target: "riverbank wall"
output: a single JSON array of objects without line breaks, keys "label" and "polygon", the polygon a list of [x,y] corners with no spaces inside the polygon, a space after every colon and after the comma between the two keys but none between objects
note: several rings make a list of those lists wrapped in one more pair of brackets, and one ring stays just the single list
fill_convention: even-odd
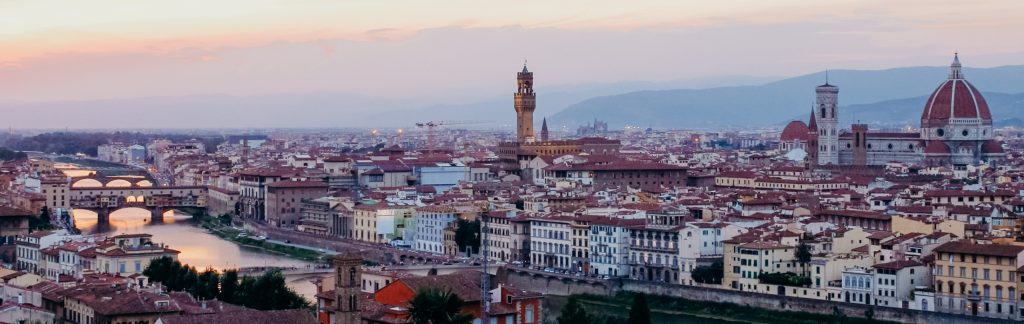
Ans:
[{"label": "riverbank wall", "polygon": [[974,323],[1016,323],[1012,321],[907,309],[871,306],[834,301],[830,301],[739,291],[719,288],[691,286],[631,280],[605,280],[601,281],[546,274],[527,271],[519,271],[503,268],[498,270],[497,281],[505,282],[518,288],[552,295],[563,296],[578,294],[589,294],[601,296],[611,296],[626,292],[672,297],[691,300],[728,303],[776,311],[790,311],[823,314],[833,314],[837,309],[848,316],[864,317],[870,309],[874,311],[874,319],[905,323],[935,324]]}]

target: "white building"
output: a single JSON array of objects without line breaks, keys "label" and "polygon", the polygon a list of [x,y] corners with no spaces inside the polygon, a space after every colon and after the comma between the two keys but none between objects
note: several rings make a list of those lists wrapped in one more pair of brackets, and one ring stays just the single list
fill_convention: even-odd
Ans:
[{"label": "white building", "polygon": [[911,308],[912,294],[917,286],[926,286],[930,285],[930,281],[928,269],[925,265],[917,261],[911,260],[905,260],[903,261],[895,261],[877,264],[872,267],[875,269],[875,299],[873,303],[880,306],[903,308]]},{"label": "white building", "polygon": [[416,225],[416,229],[414,241],[412,245],[414,250],[436,254],[444,254],[444,229],[458,218],[456,208],[449,206],[427,206],[425,207],[416,208],[414,217]]},{"label": "white building", "polygon": [[843,271],[842,288],[843,292],[841,301],[858,304],[865,304],[869,305],[873,303],[874,297],[873,289],[874,285],[874,273],[864,268],[855,267]]},{"label": "white building", "polygon": [[536,266],[559,269],[569,269],[572,263],[571,252],[571,243],[570,238],[572,226],[572,217],[564,216],[552,216],[548,217],[538,217],[530,219],[531,244],[530,253],[530,263]]},{"label": "white building", "polygon": [[595,217],[590,223],[589,237],[590,257],[590,273],[597,275],[613,277],[626,276],[629,272],[628,260],[630,243],[629,226],[642,226],[645,220],[635,219],[631,220],[607,217]]},{"label": "white building", "polygon": [[724,254],[724,241],[748,231],[741,227],[725,223],[687,223],[680,233],[679,254],[682,265],[680,279],[681,284],[692,284],[691,274],[694,268],[703,265],[708,265],[716,261],[720,261]]}]

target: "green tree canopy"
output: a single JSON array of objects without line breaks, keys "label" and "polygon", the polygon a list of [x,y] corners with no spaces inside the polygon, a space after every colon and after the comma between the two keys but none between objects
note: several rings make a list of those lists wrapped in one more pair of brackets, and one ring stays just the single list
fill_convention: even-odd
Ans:
[{"label": "green tree canopy", "polygon": [[480,246],[480,240],[479,236],[480,230],[480,220],[469,221],[461,218],[457,220],[457,227],[455,235],[455,240],[460,251],[466,251],[467,248],[472,248],[472,251],[478,251]]},{"label": "green tree canopy", "polygon": [[721,284],[724,273],[723,265],[721,261],[716,261],[709,266],[698,266],[691,272],[691,276],[694,281],[707,284]]},{"label": "green tree canopy", "polygon": [[629,316],[626,324],[649,324],[651,323],[649,307],[644,294],[635,294],[634,296],[633,303],[630,309]]},{"label": "green tree canopy", "polygon": [[584,324],[591,323],[594,321],[584,309],[576,296],[570,296],[566,305],[562,310],[557,319],[558,324]]},{"label": "green tree canopy", "polygon": [[411,322],[415,324],[467,324],[473,322],[473,316],[461,312],[464,301],[457,295],[449,291],[442,291],[434,289],[425,289],[418,292],[409,303],[409,311]]},{"label": "green tree canopy", "polygon": [[222,274],[213,269],[209,268],[200,273],[193,267],[181,263],[169,257],[153,259],[143,272],[151,281],[162,283],[168,291],[185,291],[198,299],[208,299],[219,298],[223,301],[251,308],[262,310],[272,310],[302,308],[308,307],[309,303],[289,288],[281,272],[268,272],[256,277],[247,276],[239,280],[237,271],[233,270],[226,271]]}]

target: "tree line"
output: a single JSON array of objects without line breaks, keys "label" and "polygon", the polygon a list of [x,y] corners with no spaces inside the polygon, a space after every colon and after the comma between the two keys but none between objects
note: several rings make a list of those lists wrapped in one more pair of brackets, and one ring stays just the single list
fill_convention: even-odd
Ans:
[{"label": "tree line", "polygon": [[304,299],[286,286],[284,275],[277,271],[267,272],[257,277],[245,276],[240,278],[237,270],[227,270],[221,273],[211,268],[204,269],[201,273],[193,267],[168,257],[162,257],[151,261],[143,272],[151,281],[161,283],[169,291],[183,291],[200,300],[209,300],[216,299],[229,303],[259,310],[273,310],[303,308],[309,307],[309,303]]},{"label": "tree line", "polygon": [[634,294],[629,312],[628,318],[624,319],[620,317],[611,315],[600,315],[595,312],[588,312],[583,306],[576,295],[570,296],[566,305],[557,318],[557,324],[617,324],[625,322],[627,324],[651,324],[650,310],[645,294]]},{"label": "tree line", "polygon": [[[147,134],[135,132],[91,133],[63,132],[50,132],[31,136],[20,136],[6,137],[1,144],[15,150],[24,151],[36,151],[69,155],[81,153],[91,156],[97,156],[97,146],[113,142],[119,142],[129,144],[139,144],[144,145],[153,139],[166,139],[177,142],[195,139],[201,141],[206,147],[207,153],[215,152],[216,146],[225,141],[223,136],[210,136],[197,138],[191,135],[181,135],[173,134],[169,135]],[[0,160],[4,160],[1,155]]]},{"label": "tree line", "polygon": [[19,151],[15,151],[4,147],[0,147],[0,161],[21,160],[27,159],[27,154],[23,152]]}]

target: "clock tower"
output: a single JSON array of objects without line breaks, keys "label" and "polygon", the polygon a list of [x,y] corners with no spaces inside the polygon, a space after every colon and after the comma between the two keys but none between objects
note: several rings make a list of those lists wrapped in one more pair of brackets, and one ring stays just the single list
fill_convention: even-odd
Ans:
[{"label": "clock tower", "polygon": [[535,138],[533,126],[533,115],[536,105],[535,98],[535,94],[533,90],[533,76],[524,63],[522,72],[517,73],[517,83],[518,87],[517,91],[514,95],[514,107],[517,114],[517,139],[519,143],[533,142]]}]

